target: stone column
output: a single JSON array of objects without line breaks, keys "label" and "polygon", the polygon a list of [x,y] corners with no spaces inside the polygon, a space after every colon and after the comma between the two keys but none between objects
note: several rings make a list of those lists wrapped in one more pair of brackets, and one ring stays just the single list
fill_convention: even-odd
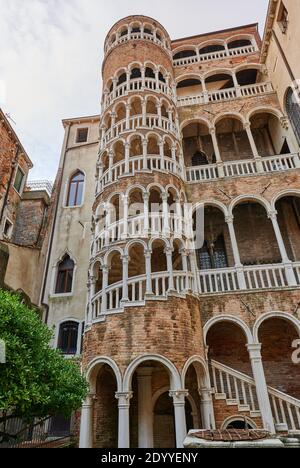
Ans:
[{"label": "stone column", "polygon": [[161,141],[158,146],[159,146],[159,150],[161,161],[161,170],[165,170],[164,152],[164,143],[165,142]]},{"label": "stone column", "polygon": [[131,73],[130,71],[126,71],[126,87],[127,93],[130,92],[130,81]]},{"label": "stone column", "polygon": [[138,388],[138,432],[139,448],[147,449],[148,448],[153,448],[153,419],[152,396],[152,389],[151,385],[153,368],[138,368],[137,372]]},{"label": "stone column", "polygon": [[218,143],[216,132],[216,129],[213,127],[209,129],[210,134],[212,138],[213,145],[215,154],[220,178],[224,178],[225,175],[224,172],[223,162],[222,161]]},{"label": "stone column", "polygon": [[165,251],[166,256],[167,260],[167,268],[169,275],[169,287],[168,292],[173,292],[175,291],[174,282],[173,263],[173,249],[169,248],[166,248]]},{"label": "stone column", "polygon": [[118,79],[117,78],[113,78],[112,83],[113,81],[113,99],[117,98],[116,97],[116,91]]},{"label": "stone column", "polygon": [[275,435],[275,430],[274,421],[271,408],[265,376],[262,362],[261,351],[261,344],[248,344],[247,347],[249,354],[251,362],[253,374],[256,386],[256,391],[260,410],[264,428],[265,429]]},{"label": "stone column", "polygon": [[183,443],[187,435],[186,419],[185,410],[185,399],[188,395],[188,390],[179,390],[177,391],[170,391],[169,395],[173,400],[175,419],[176,440],[176,444],[177,448],[183,448]]},{"label": "stone column", "polygon": [[148,143],[147,139],[143,139],[142,143],[143,149],[143,170],[148,170],[147,157]]},{"label": "stone column", "polygon": [[159,91],[159,71],[157,70],[155,70],[155,76],[156,86],[156,90]]},{"label": "stone column", "polygon": [[157,112],[158,118],[158,123],[159,127],[162,127],[162,110],[161,105],[160,103],[156,105]]},{"label": "stone column", "polygon": [[236,74],[235,73],[234,71],[232,74],[232,76],[233,80],[235,89],[236,89],[237,97],[241,97],[242,94],[241,93],[240,85],[239,85]]},{"label": "stone column", "polygon": [[144,207],[144,236],[148,237],[149,233],[149,195],[148,193],[144,193],[143,195]]},{"label": "stone column", "polygon": [[119,415],[118,434],[118,449],[126,449],[130,448],[130,431],[129,420],[130,400],[133,396],[133,392],[124,392],[120,393],[116,392],[116,397],[118,400]]},{"label": "stone column", "polygon": [[109,182],[112,182],[112,170],[114,158],[114,154],[113,150],[110,150],[109,153]]},{"label": "stone column", "polygon": [[130,119],[131,105],[127,103],[126,106],[126,130],[129,130],[130,128]]},{"label": "stone column", "polygon": [[162,194],[163,213],[163,227],[164,235],[168,236],[170,234],[169,215],[168,196],[167,192]]},{"label": "stone column", "polygon": [[282,261],[285,267],[285,272],[289,287],[290,286],[297,286],[297,282],[293,268],[293,265],[291,261],[288,257],[286,249],[282,235],[278,224],[277,215],[277,211],[267,213],[270,220],[271,219],[273,226],[278,245],[282,259]]},{"label": "stone column", "polygon": [[189,275],[188,262],[187,258],[188,254],[186,250],[187,249],[181,249],[180,252],[182,259],[182,263],[183,271],[185,272],[186,280],[186,291],[187,291],[191,290],[190,285],[190,279]]},{"label": "stone column", "polygon": [[257,170],[259,173],[263,173],[264,171],[262,163],[262,159],[258,152],[258,151],[253,135],[251,130],[251,126],[250,122],[248,122],[244,124],[244,130],[246,131],[250,144],[251,148],[256,164]]},{"label": "stone column", "polygon": [[79,448],[83,449],[87,449],[93,448],[93,398],[94,396],[90,394],[87,397],[82,406],[81,415],[80,431],[80,435]]},{"label": "stone column", "polygon": [[147,104],[145,99],[143,99],[142,104],[142,126],[145,127],[146,127],[146,123],[147,123],[146,121],[147,109]]},{"label": "stone column", "polygon": [[152,268],[151,264],[152,252],[151,250],[146,250],[144,254],[145,258],[146,270],[146,295],[152,296],[153,295],[152,284],[152,276],[151,278],[152,272]]},{"label": "stone column", "polygon": [[127,141],[125,144],[125,175],[131,174],[130,173],[130,145]]},{"label": "stone column", "polygon": [[209,94],[207,89],[206,86],[205,78],[201,77],[202,92],[204,101],[204,103],[209,103]]},{"label": "stone column", "polygon": [[123,276],[123,284],[122,291],[123,289],[122,300],[122,304],[127,302],[129,301],[128,292],[128,273],[129,257],[128,255],[124,255],[122,256]]},{"label": "stone column", "polygon": [[198,390],[201,397],[201,412],[203,424],[203,429],[214,430],[216,427],[214,413],[213,402],[212,397],[212,393],[211,389],[205,387]]},{"label": "stone column", "polygon": [[101,314],[105,314],[107,311],[107,295],[106,290],[108,286],[108,280],[109,268],[107,265],[103,265],[102,267],[103,279],[102,297],[101,308]]},{"label": "stone column", "polygon": [[129,203],[128,197],[127,195],[123,195],[123,238],[126,239],[127,239],[128,235],[128,221]]},{"label": "stone column", "polygon": [[234,217],[232,216],[227,216],[225,220],[228,226],[229,233],[231,242],[235,264],[235,266],[237,273],[239,288],[243,290],[247,289],[244,272],[243,270],[243,266],[241,262],[240,257],[237,241],[234,226]]},{"label": "stone column", "polygon": [[143,67],[141,68],[142,82],[142,91],[144,91],[146,85],[145,80],[146,76],[145,78],[145,71],[146,71],[145,67]]}]

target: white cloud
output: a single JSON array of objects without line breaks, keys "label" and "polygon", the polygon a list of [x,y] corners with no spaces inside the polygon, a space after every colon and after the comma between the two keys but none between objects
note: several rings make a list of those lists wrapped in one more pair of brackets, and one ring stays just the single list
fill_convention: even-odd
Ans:
[{"label": "white cloud", "polygon": [[15,128],[34,163],[34,167],[31,177],[53,179],[56,172],[63,135],[61,124],[63,118],[95,114],[99,112],[101,86],[100,75],[103,45],[106,34],[114,22],[123,17],[132,14],[144,14],[154,17],[166,27],[172,38],[182,37],[258,21],[263,26],[268,0],[252,0],[252,2],[241,2],[237,0],[166,0],[132,0],[128,2],[121,0],[102,1],[98,0],[0,0],[0,106],[13,117],[17,124]]}]

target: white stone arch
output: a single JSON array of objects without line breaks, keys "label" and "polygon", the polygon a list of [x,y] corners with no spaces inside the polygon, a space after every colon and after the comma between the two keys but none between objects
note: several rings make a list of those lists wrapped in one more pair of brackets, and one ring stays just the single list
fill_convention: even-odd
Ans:
[{"label": "white stone arch", "polygon": [[89,267],[89,274],[90,276],[94,276],[94,270],[97,264],[100,264],[101,268],[103,265],[103,256],[99,256],[95,258],[94,258]]},{"label": "white stone arch", "polygon": [[204,206],[204,208],[208,206],[212,206],[219,209],[223,212],[225,218],[226,217],[229,215],[228,207],[221,202],[217,200],[211,199],[206,199],[193,205],[192,210],[192,214],[196,213],[196,212],[200,207]]},{"label": "white stone arch", "polygon": [[110,250],[106,252],[105,257],[104,255],[103,265],[106,266],[110,267],[111,265],[111,258],[114,253],[119,253],[121,257],[124,255],[124,251],[121,247],[115,246],[110,249]]},{"label": "white stone arch", "polygon": [[146,68],[150,68],[154,71],[156,71],[158,69],[157,64],[156,64],[150,60],[148,60],[144,62],[144,67]]},{"label": "white stone arch", "polygon": [[237,73],[244,70],[255,69],[259,71],[263,71],[263,67],[262,64],[258,63],[255,63],[252,62],[248,63],[242,63],[238,65],[233,69],[235,73]]},{"label": "white stone arch", "polygon": [[100,356],[91,361],[85,372],[86,378],[89,384],[90,388],[90,393],[96,395],[96,387],[98,374],[101,368],[105,365],[109,366],[113,370],[117,383],[117,391],[122,392],[123,383],[122,380],[122,376],[118,366],[114,360],[110,358]]},{"label": "white stone arch", "polygon": [[131,144],[132,141],[138,137],[140,137],[142,142],[145,140],[145,135],[144,135],[141,133],[137,131],[130,133],[127,138],[126,141],[127,143]]},{"label": "white stone arch", "polygon": [[123,391],[128,393],[131,389],[132,380],[134,373],[139,366],[144,363],[151,361],[159,363],[168,371],[170,378],[170,391],[176,391],[181,390],[181,382],[180,375],[177,369],[173,363],[168,359],[163,356],[155,354],[145,354],[138,357],[131,362],[127,368],[124,375],[123,386]]},{"label": "white stone arch", "polygon": [[281,191],[275,195],[274,196],[271,201],[271,209],[272,211],[276,211],[276,203],[281,199],[286,197],[290,197],[294,196],[295,197],[300,198],[300,189],[286,189]]},{"label": "white stone arch", "polygon": [[[191,365],[197,364],[198,368],[195,367],[198,383],[198,388],[200,389],[205,386],[210,387],[209,371],[208,366],[204,358],[198,355],[195,355],[188,359],[185,364],[182,371],[181,376],[182,388],[185,388],[186,375]],[[201,375],[200,377],[199,370],[202,369],[203,373],[202,375],[203,379],[202,381],[201,379]]]},{"label": "white stone arch", "polygon": [[177,48],[172,51],[173,57],[173,58],[179,53],[185,51],[192,51],[197,53],[197,46],[193,44],[187,44],[179,46]]},{"label": "white stone arch", "polygon": [[140,239],[133,239],[127,243],[125,247],[124,252],[125,256],[129,255],[130,249],[133,245],[142,245],[142,246],[144,249],[144,253],[148,250],[148,246],[146,242],[144,240]]},{"label": "white stone arch", "polygon": [[153,249],[153,244],[157,241],[163,242],[165,244],[165,248],[167,249],[172,248],[170,240],[164,237],[154,236],[154,238],[153,236],[149,242],[149,250],[152,251]]},{"label": "white stone arch", "polygon": [[250,124],[250,119],[255,115],[261,113],[265,113],[270,114],[278,118],[279,120],[284,117],[284,115],[279,109],[272,106],[257,106],[249,111],[246,116],[246,120],[247,124],[249,122]]},{"label": "white stone arch", "polygon": [[199,44],[198,45],[198,49],[200,53],[200,50],[208,46],[212,45],[220,45],[224,46],[224,50],[225,49],[226,41],[221,39],[217,39],[218,38],[214,39],[210,39]]},{"label": "white stone arch", "polygon": [[118,79],[122,74],[126,74],[128,70],[128,68],[124,67],[124,66],[119,68],[115,71],[114,75],[114,79]]},{"label": "white stone arch", "polygon": [[127,104],[125,100],[118,100],[113,106],[111,111],[110,114],[115,113],[116,113],[118,108],[123,105],[126,109],[126,106]]},{"label": "white stone arch", "polygon": [[148,21],[144,21],[146,22],[143,22],[142,27],[144,32],[145,27],[146,28],[148,29],[151,30],[153,36],[155,33],[155,27]]},{"label": "white stone arch", "polygon": [[172,184],[168,184],[165,188],[165,193],[168,194],[170,189],[176,193],[176,197],[179,198],[180,194],[179,190],[173,185]]},{"label": "white stone arch", "polygon": [[248,200],[255,203],[255,202],[261,205],[265,208],[267,216],[271,211],[271,206],[269,202],[263,197],[261,195],[255,194],[244,194],[246,195],[241,195],[232,200],[229,206],[229,215],[232,216],[233,214],[234,208],[244,201]]},{"label": "white stone arch", "polygon": [[159,189],[161,195],[166,194],[166,192],[165,187],[164,187],[160,184],[158,182],[154,182],[150,184],[149,184],[146,189],[147,193],[150,194],[151,189]]},{"label": "white stone arch", "polygon": [[125,197],[129,198],[130,194],[135,191],[138,190],[139,190],[144,194],[148,193],[147,192],[147,190],[143,185],[139,184],[135,184],[133,185],[128,187],[124,195],[124,197]]},{"label": "white stone arch", "polygon": [[277,318],[282,319],[288,321],[293,324],[296,329],[299,336],[300,338],[300,322],[297,318],[290,314],[286,312],[280,312],[273,311],[275,312],[268,312],[261,315],[256,321],[253,327],[253,335],[254,341],[255,343],[259,343],[259,331],[260,327],[265,321],[273,318]]},{"label": "white stone arch", "polygon": [[132,28],[137,26],[141,28],[142,30],[142,25],[144,24],[140,21],[138,20],[134,20],[129,23],[129,28],[131,28],[132,30]]},{"label": "white stone arch", "polygon": [[200,81],[201,83],[202,76],[203,75],[199,73],[185,72],[176,78],[177,79],[175,81],[177,86],[179,83],[188,79],[196,79]]},{"label": "white stone arch", "polygon": [[231,423],[236,421],[241,422],[245,422],[250,425],[253,429],[257,429],[258,428],[256,423],[250,418],[246,416],[242,416],[237,414],[238,415],[228,417],[222,424],[221,429],[222,430],[226,430]]},{"label": "white stone arch", "polygon": [[203,78],[206,80],[208,78],[215,75],[224,74],[228,75],[232,77],[234,72],[234,70],[230,68],[225,68],[225,67],[223,68],[215,68],[211,70],[209,70],[205,73],[203,74]]},{"label": "white stone arch", "polygon": [[188,125],[192,124],[197,123],[207,126],[208,130],[212,127],[212,122],[203,117],[199,118],[187,119],[182,122],[180,126],[180,130],[183,131]]},{"label": "white stone arch", "polygon": [[230,118],[238,120],[244,125],[248,122],[247,121],[243,115],[241,113],[233,111],[229,111],[227,112],[223,112],[218,114],[213,121],[213,125],[215,128],[217,124],[221,121],[227,118]]},{"label": "white stone arch", "polygon": [[228,45],[232,42],[240,39],[241,40],[245,39],[250,41],[252,45],[256,45],[256,42],[254,37],[253,34],[241,33],[237,33],[239,34],[235,34],[225,40],[226,44]]},{"label": "white stone arch", "polygon": [[133,101],[135,100],[139,100],[142,106],[143,100],[144,102],[144,97],[138,94],[134,94],[129,97],[127,102],[129,106],[132,106]]},{"label": "white stone arch", "polygon": [[253,338],[251,331],[249,327],[243,320],[238,317],[230,315],[222,315],[211,318],[206,324],[205,324],[203,329],[204,337],[204,342],[207,347],[207,336],[210,329],[216,324],[222,322],[229,322],[234,324],[238,326],[244,333],[247,343],[248,344],[252,344],[254,343]]},{"label": "white stone arch", "polygon": [[111,203],[111,201],[114,197],[119,196],[121,201],[123,194],[123,193],[119,191],[115,191],[111,193],[108,197],[105,203],[106,211],[108,207]]}]

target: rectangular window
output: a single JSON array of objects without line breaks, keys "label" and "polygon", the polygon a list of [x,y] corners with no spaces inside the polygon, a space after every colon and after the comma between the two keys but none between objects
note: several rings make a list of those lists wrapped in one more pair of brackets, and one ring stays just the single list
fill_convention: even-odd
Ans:
[{"label": "rectangular window", "polygon": [[13,227],[13,226],[12,222],[7,219],[6,220],[4,225],[3,234],[6,239],[10,239],[12,235]]},{"label": "rectangular window", "polygon": [[286,34],[288,27],[289,20],[288,19],[288,11],[285,6],[283,2],[282,1],[279,10],[279,12],[277,20],[279,26],[283,34]]},{"label": "rectangular window", "polygon": [[17,170],[14,183],[14,187],[19,194],[21,194],[22,191],[25,178],[25,174],[24,173],[21,169],[22,168],[18,167]]},{"label": "rectangular window", "polygon": [[76,144],[77,143],[83,143],[87,142],[88,138],[88,128],[81,128],[77,130]]}]

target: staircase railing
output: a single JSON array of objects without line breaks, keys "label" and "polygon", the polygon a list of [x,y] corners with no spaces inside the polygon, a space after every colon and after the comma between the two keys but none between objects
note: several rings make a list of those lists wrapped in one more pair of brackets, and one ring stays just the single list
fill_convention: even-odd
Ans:
[{"label": "staircase railing", "polygon": [[[255,381],[253,378],[246,375],[227,366],[212,360],[211,365],[212,378],[216,399],[222,399],[226,400],[228,405],[238,404],[240,412],[248,409],[253,415],[260,416],[257,397]],[[300,400],[290,396],[278,390],[268,386],[268,390],[273,417],[276,426],[285,426],[287,430],[296,431],[300,430]]]}]

